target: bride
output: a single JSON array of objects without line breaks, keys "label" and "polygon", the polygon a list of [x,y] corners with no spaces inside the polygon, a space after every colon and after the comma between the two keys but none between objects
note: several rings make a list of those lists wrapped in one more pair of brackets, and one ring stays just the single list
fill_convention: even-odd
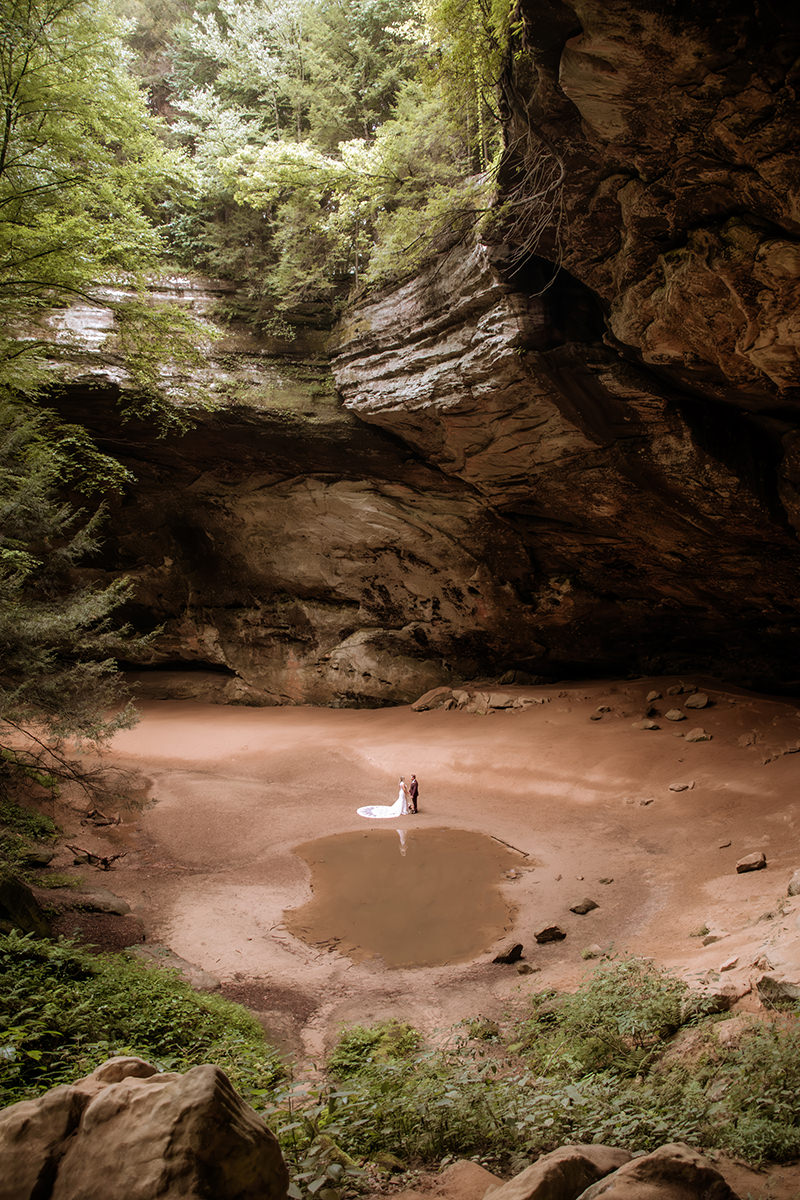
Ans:
[{"label": "bride", "polygon": [[372,818],[395,818],[409,813],[408,792],[402,776],[399,781],[399,790],[397,799],[393,805],[377,805],[365,806],[357,809],[357,814],[363,817]]}]

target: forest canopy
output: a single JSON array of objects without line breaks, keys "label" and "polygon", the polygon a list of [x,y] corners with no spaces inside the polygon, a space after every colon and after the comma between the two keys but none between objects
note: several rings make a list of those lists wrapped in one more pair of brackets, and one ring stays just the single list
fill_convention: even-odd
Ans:
[{"label": "forest canopy", "polygon": [[289,334],[292,319],[329,321],[354,288],[379,283],[413,269],[440,237],[470,225],[491,194],[491,164],[500,144],[493,96],[509,31],[510,0],[444,0],[426,4],[413,0],[202,0],[191,13],[176,5],[175,21],[158,58],[148,46],[144,23],[157,20],[143,0],[136,0],[134,42],[141,46],[140,68],[189,165],[189,187],[163,205],[163,223],[170,250],[180,263],[237,281],[246,293],[250,317],[274,332]]}]

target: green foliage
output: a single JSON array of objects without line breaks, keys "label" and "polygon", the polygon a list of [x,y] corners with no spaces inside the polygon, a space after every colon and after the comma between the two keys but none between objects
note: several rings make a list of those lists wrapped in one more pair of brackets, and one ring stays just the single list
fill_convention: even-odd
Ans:
[{"label": "green foliage", "polygon": [[[414,270],[427,254],[472,229],[489,198],[490,180],[473,176],[479,160],[474,141],[436,68],[443,61],[415,0],[304,0],[291,5],[226,2],[211,11],[199,9],[192,23],[177,33],[172,84],[180,117],[172,127],[191,150],[194,196],[188,204],[182,196],[164,206],[167,235],[180,258],[241,282],[262,326],[287,329],[293,321],[329,321],[349,292],[363,284],[379,284]],[[486,149],[491,140],[484,129],[481,144]]]},{"label": "green foliage", "polygon": [[5,793],[4,785],[10,774],[29,778],[41,775],[24,763],[20,763],[18,757],[9,752],[0,750],[0,871],[8,867],[15,875],[24,877],[26,856],[37,843],[51,843],[57,836],[57,828],[52,820],[30,807],[21,805]]},{"label": "green foliage", "polygon": [[[144,296],[146,274],[162,268],[164,248],[155,218],[164,199],[187,190],[188,179],[181,155],[166,147],[163,127],[152,117],[128,67],[129,57],[112,0],[6,0],[0,9],[0,86],[4,99],[0,114],[0,392],[32,397],[51,382],[36,335],[39,313],[91,293],[100,282],[122,284]],[[196,321],[172,310],[168,317],[151,306],[105,297],[120,319],[120,348],[134,385],[149,396],[147,412],[163,425],[181,424],[163,388],[154,388],[152,361],[189,356],[205,329]],[[96,467],[101,456],[82,439],[89,469]]]},{"label": "green foliage", "polygon": [[[306,1154],[323,1132],[333,1139],[343,1153],[373,1161],[385,1152],[397,1155],[407,1164],[433,1164],[450,1157],[477,1157],[500,1168],[520,1169],[529,1158],[568,1142],[601,1142],[646,1152],[672,1140],[727,1150],[753,1160],[794,1158],[800,1150],[800,1117],[795,1100],[800,1080],[800,1027],[788,1018],[752,1027],[736,1049],[724,1049],[712,1035],[707,1001],[645,960],[624,959],[597,972],[572,995],[539,994],[531,1000],[532,1014],[505,1030],[506,1046],[487,1038],[485,1021],[467,1022],[448,1044],[434,1049],[404,1041],[402,1053],[380,1053],[388,1030],[405,1026],[356,1027],[345,1034],[331,1056],[327,1069],[338,1085],[306,1096],[305,1103],[315,1110],[312,1122],[303,1124],[303,1103],[294,1106],[292,1121],[300,1152]],[[673,1048],[675,1033],[691,1025],[692,1046],[682,1053]]]},{"label": "green foliage", "polygon": [[575,994],[556,997],[540,996],[535,1003],[532,1016],[523,1029],[524,1045],[533,1064],[543,1070],[555,1057],[583,1072],[608,1069],[635,1074],[646,1062],[651,1053],[682,1026],[709,1011],[708,1003],[692,993],[686,984],[644,959],[624,958],[598,969]]},{"label": "green foliage", "polygon": [[407,1024],[392,1020],[378,1024],[372,1027],[354,1026],[343,1033],[328,1060],[327,1068],[332,1077],[338,1080],[344,1080],[371,1068],[377,1063],[404,1062],[420,1048],[421,1040],[417,1031]]},{"label": "green foliage", "polygon": [[511,40],[514,0],[427,0],[426,13],[440,56],[436,69],[450,106],[468,132],[470,145],[476,157],[475,170],[487,171],[499,147],[499,119],[496,108],[496,94]]},{"label": "green foliage", "polygon": [[99,741],[132,720],[132,712],[123,702],[114,658],[125,632],[113,626],[112,615],[129,593],[125,581],[116,581],[104,588],[74,583],[74,566],[96,550],[101,509],[88,518],[61,499],[61,485],[70,472],[71,444],[62,457],[51,437],[46,416],[28,410],[0,395],[0,722],[14,729],[38,727],[37,739],[71,737]]},{"label": "green foliage", "polygon": [[4,1064],[0,1077],[0,1103],[10,1103],[60,1083],[75,1080],[114,1054],[135,1054],[164,1069],[184,1070],[203,1061],[218,1063],[246,1096],[276,1084],[283,1072],[275,1052],[265,1043],[261,1027],[245,1010],[214,995],[197,994],[172,972],[148,969],[121,956],[94,957],[67,942],[46,942],[12,932],[0,937],[0,1059]]}]

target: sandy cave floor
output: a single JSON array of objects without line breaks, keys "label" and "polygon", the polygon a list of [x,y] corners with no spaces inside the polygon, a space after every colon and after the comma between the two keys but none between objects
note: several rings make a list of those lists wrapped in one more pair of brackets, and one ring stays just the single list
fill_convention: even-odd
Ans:
[{"label": "sandy cave floor", "polygon": [[[476,1014],[501,1017],[536,989],[574,985],[594,964],[581,955],[591,945],[644,954],[698,982],[735,959],[721,980],[744,986],[771,965],[800,977],[800,899],[787,899],[787,881],[800,863],[800,800],[798,789],[800,714],[793,702],[751,695],[694,678],[714,703],[677,724],[660,718],[658,732],[634,728],[652,688],[662,691],[661,712],[682,702],[665,694],[672,678],[520,689],[519,694],[544,701],[535,707],[480,716],[463,711],[260,709],[175,702],[145,702],[139,725],[116,736],[106,762],[144,776],[147,803],[110,829],[80,829],[80,844],[103,853],[127,851],[110,872],[84,874],[85,885],[102,884],[127,900],[144,925],[148,942],[158,942],[219,978],[226,993],[256,1010],[276,1043],[303,1059],[319,1062],[342,1026],[393,1017],[410,1021],[429,1035]],[[469,960],[439,966],[386,968],[381,959],[307,943],[290,933],[283,913],[310,901],[310,868],[295,849],[311,840],[362,832],[368,828],[481,832],[507,856],[497,862],[497,885],[508,915]],[[395,800],[397,776],[414,770],[421,782],[420,813],[390,822],[364,822],[356,807]],[[491,962],[496,952],[521,941],[531,975]],[[769,868],[737,876],[737,858],[764,849]],[[568,933],[561,943],[537,946],[533,934],[553,922]],[[456,889],[462,886],[461,866],[451,855],[441,869]],[[713,740],[688,744],[681,735],[700,725]],[[583,917],[568,910],[586,896],[600,906]],[[707,947],[696,934],[702,927],[724,936]],[[676,793],[670,783],[694,783]]]},{"label": "sandy cave floor", "polygon": [[[96,928],[142,922],[148,946],[160,944],[221,980],[224,993],[255,1010],[275,1044],[304,1063],[319,1063],[343,1026],[393,1017],[411,1022],[429,1037],[475,1015],[500,1018],[520,1008],[533,990],[573,986],[597,964],[581,955],[588,946],[647,955],[695,983],[730,987],[744,994],[737,1007],[758,1009],[754,986],[765,970],[800,981],[800,898],[787,898],[787,882],[800,864],[800,713],[796,702],[754,695],[693,677],[713,703],[677,725],[658,716],[656,732],[638,729],[650,690],[661,690],[660,714],[687,698],[666,696],[672,678],[506,689],[541,704],[482,716],[463,711],[259,709],[176,702],[143,702],[138,726],[117,735],[103,762],[128,780],[118,825],[97,829],[82,823],[86,797],[56,814],[69,840],[103,854],[125,852],[109,872],[80,868],[85,891],[106,887],[129,902],[135,919],[96,917]],[[437,831],[439,847],[451,840],[459,851],[433,857],[440,884],[462,896],[473,877],[463,862],[466,835],[484,835],[503,915],[489,929],[477,931],[479,949],[462,961],[437,966],[389,968],[351,941],[309,944],[288,930],[311,900],[353,905],[359,886],[313,894],[308,843],[381,829],[390,840],[405,830],[409,862],[432,863],[412,851],[421,831]],[[737,1195],[752,1200],[798,1200],[800,1163],[754,1171],[742,1163],[714,1156]],[[413,771],[421,781],[420,814],[386,822],[364,822],[356,807],[395,800],[398,775]],[[463,1200],[464,1179],[447,1182],[447,1173],[418,1181],[425,1199]],[[532,974],[491,962],[497,951],[519,941]],[[757,849],[766,852],[768,869],[738,875],[735,861]],[[536,945],[535,932],[555,922],[568,933],[558,944]],[[400,894],[395,901],[421,928],[429,918]],[[682,735],[700,725],[713,736],[709,742],[688,743]],[[569,909],[586,896],[600,907],[581,917]],[[76,872],[65,844],[51,866]],[[700,929],[708,929],[719,939],[705,946]],[[409,892],[424,894],[412,878]]]}]

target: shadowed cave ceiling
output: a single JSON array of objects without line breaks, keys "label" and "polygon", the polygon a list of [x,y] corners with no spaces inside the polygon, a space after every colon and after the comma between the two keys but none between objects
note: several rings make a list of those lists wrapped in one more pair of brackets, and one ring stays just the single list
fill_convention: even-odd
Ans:
[{"label": "shadowed cave ceiling", "polygon": [[[350,308],[324,347],[308,338],[286,352],[240,327],[229,327],[207,364],[207,375],[229,400],[183,437],[156,438],[146,427],[117,422],[114,404],[125,376],[104,345],[106,312],[88,305],[51,317],[51,334],[61,345],[56,403],[85,423],[137,476],[111,514],[99,574],[126,572],[136,584],[130,615],[141,626],[162,625],[139,676],[145,694],[257,703],[373,704],[407,702],[434,685],[516,672],[516,677],[704,671],[754,687],[797,689],[800,545],[798,104],[800,22],[787,5],[648,3],[524,0],[520,49],[501,83],[507,147],[499,179],[505,214],[488,241],[439,252],[417,275]],[[163,285],[174,302],[208,311],[226,285],[177,278]]]}]

